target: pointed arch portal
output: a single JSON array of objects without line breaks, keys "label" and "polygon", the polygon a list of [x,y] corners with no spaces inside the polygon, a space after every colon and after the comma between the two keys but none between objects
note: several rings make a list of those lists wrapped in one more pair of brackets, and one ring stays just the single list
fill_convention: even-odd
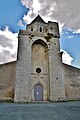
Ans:
[{"label": "pointed arch portal", "polygon": [[35,101],[43,101],[43,86],[39,84],[37,84],[34,88],[34,95]]},{"label": "pointed arch portal", "polygon": [[[31,47],[31,76],[32,76],[31,78],[32,82],[32,86],[34,86],[34,89],[32,89],[32,100],[37,101],[44,101],[48,100],[49,94],[49,75],[48,70],[49,72],[49,68],[48,64],[49,66],[48,56],[49,58],[48,53],[48,46],[43,40],[39,39],[38,39],[34,41]],[[47,89],[44,89],[44,85],[45,87]],[[36,85],[34,84],[37,83]]]}]

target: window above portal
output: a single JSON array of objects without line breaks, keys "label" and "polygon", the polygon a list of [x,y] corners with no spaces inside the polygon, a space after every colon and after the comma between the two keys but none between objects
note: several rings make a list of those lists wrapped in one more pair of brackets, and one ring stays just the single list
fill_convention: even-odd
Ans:
[{"label": "window above portal", "polygon": [[36,71],[37,73],[41,73],[41,68],[37,68]]}]

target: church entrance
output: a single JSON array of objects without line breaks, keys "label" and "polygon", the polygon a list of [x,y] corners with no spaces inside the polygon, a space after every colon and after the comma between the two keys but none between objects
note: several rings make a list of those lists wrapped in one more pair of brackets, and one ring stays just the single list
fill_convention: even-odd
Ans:
[{"label": "church entrance", "polygon": [[37,84],[34,88],[34,95],[35,101],[43,101],[43,86],[39,84]]},{"label": "church entrance", "polygon": [[31,80],[32,88],[35,88],[33,89],[32,90],[32,100],[35,101],[47,101],[49,98],[49,68],[48,64],[49,66],[48,56],[49,58],[48,53],[48,47],[47,45],[43,40],[39,39],[35,41],[34,41],[32,45],[31,52]]}]

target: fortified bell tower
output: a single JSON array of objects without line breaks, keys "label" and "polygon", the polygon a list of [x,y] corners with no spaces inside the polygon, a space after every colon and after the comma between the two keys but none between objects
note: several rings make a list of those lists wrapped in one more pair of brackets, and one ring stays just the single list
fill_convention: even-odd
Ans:
[{"label": "fortified bell tower", "polygon": [[18,52],[18,58],[16,68],[16,73],[15,90],[15,94],[14,101],[17,102],[24,102],[41,101],[60,101],[65,99],[64,80],[63,75],[63,71],[61,62],[61,58],[59,50],[59,37],[60,39],[58,23],[56,22],[50,22],[50,20],[47,24],[39,15],[28,25],[27,26],[26,30],[20,30],[19,33],[18,37],[19,41]]}]

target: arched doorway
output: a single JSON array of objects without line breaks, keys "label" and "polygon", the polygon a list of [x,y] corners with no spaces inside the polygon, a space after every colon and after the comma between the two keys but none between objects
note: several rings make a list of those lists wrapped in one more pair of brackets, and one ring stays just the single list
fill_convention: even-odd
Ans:
[{"label": "arched doorway", "polygon": [[39,84],[37,84],[34,88],[34,95],[35,101],[43,101],[43,86]]}]

